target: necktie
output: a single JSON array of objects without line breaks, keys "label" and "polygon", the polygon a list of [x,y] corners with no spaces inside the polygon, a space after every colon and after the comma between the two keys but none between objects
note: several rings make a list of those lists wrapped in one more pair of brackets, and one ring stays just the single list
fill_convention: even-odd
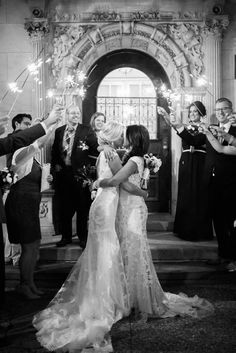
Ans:
[{"label": "necktie", "polygon": [[70,156],[71,154],[72,147],[72,143],[71,139],[72,139],[74,133],[74,129],[67,129],[66,132],[65,139],[64,152],[65,156]]},{"label": "necktie", "polygon": [[[218,141],[222,144],[224,140],[224,137],[222,136],[218,136]],[[223,130],[225,130],[225,126],[222,124],[221,123],[220,128]]]}]

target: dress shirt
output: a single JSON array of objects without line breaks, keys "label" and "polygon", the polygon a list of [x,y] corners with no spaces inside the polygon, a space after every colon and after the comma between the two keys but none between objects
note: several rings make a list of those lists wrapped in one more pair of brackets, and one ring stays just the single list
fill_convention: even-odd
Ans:
[{"label": "dress shirt", "polygon": [[228,132],[231,126],[231,122],[228,122],[224,124],[222,123],[221,122],[219,126],[221,127],[219,128],[223,128],[225,132],[229,133]]},{"label": "dress shirt", "polygon": [[[28,146],[24,147],[21,148],[15,151],[12,158],[12,165],[11,169],[18,175],[18,180],[20,180],[31,172],[34,158],[36,153],[38,153],[40,150],[38,146],[38,142],[36,140],[34,143]],[[16,163],[16,159],[17,155],[21,152],[23,152],[21,158]]]}]

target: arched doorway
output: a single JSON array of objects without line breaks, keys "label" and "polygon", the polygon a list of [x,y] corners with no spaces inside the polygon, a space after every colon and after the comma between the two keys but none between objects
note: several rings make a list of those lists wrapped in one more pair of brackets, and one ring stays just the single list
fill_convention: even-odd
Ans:
[{"label": "arched doorway", "polygon": [[[123,49],[121,50],[113,51],[99,58],[87,72],[87,91],[86,96],[83,102],[83,119],[85,123],[89,123],[90,118],[97,108],[97,102],[96,100],[98,88],[102,80],[109,72],[122,67],[131,67],[139,70],[143,72],[149,77],[157,91],[157,105],[166,105],[165,100],[158,95],[158,88],[162,82],[168,87],[170,87],[170,83],[167,74],[161,65],[153,58],[146,53],[128,49]],[[157,136],[151,140],[150,151],[161,158],[163,163],[161,168],[157,176],[152,178],[150,184],[150,191],[149,198],[147,202],[148,208],[150,212],[170,212],[171,202],[171,164],[170,141],[170,129],[162,118],[157,117]]]}]

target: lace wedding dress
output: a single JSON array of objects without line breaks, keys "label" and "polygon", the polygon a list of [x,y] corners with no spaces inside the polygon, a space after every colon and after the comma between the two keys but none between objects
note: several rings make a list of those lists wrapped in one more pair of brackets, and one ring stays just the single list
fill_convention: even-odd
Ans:
[{"label": "lace wedding dress", "polygon": [[[112,187],[103,189],[99,188],[96,198],[91,206],[89,217],[89,226],[87,246],[62,287],[46,309],[38,313],[33,320],[33,324],[38,331],[36,335],[41,345],[50,351],[65,352],[113,352],[109,336],[109,332],[112,325],[130,312],[129,299],[126,280],[119,243],[115,229],[115,223],[118,201],[118,188]],[[105,158],[103,152],[101,152],[98,164],[98,178],[109,178],[113,176]],[[86,348],[92,345],[92,349]]]},{"label": "lace wedding dress", "polygon": [[[147,215],[147,208],[144,199],[141,197],[132,195],[121,188],[117,216],[116,227],[121,249],[127,279],[130,298],[130,304],[136,311],[141,313],[145,320],[145,315],[164,318],[179,315],[184,316],[201,317],[211,314],[214,310],[212,305],[208,301],[197,296],[190,298],[183,294],[176,295],[171,293],[165,293],[160,284],[153,264],[148,242],[146,229]],[[129,177],[129,181],[139,187],[144,167],[144,158],[135,156],[130,158],[137,166],[138,172]]]}]

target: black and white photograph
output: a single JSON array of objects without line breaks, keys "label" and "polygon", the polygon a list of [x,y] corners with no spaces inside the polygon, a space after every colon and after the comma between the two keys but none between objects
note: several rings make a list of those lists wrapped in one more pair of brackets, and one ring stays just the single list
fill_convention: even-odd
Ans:
[{"label": "black and white photograph", "polygon": [[0,0],[0,337],[0,353],[236,353],[236,0]]}]

